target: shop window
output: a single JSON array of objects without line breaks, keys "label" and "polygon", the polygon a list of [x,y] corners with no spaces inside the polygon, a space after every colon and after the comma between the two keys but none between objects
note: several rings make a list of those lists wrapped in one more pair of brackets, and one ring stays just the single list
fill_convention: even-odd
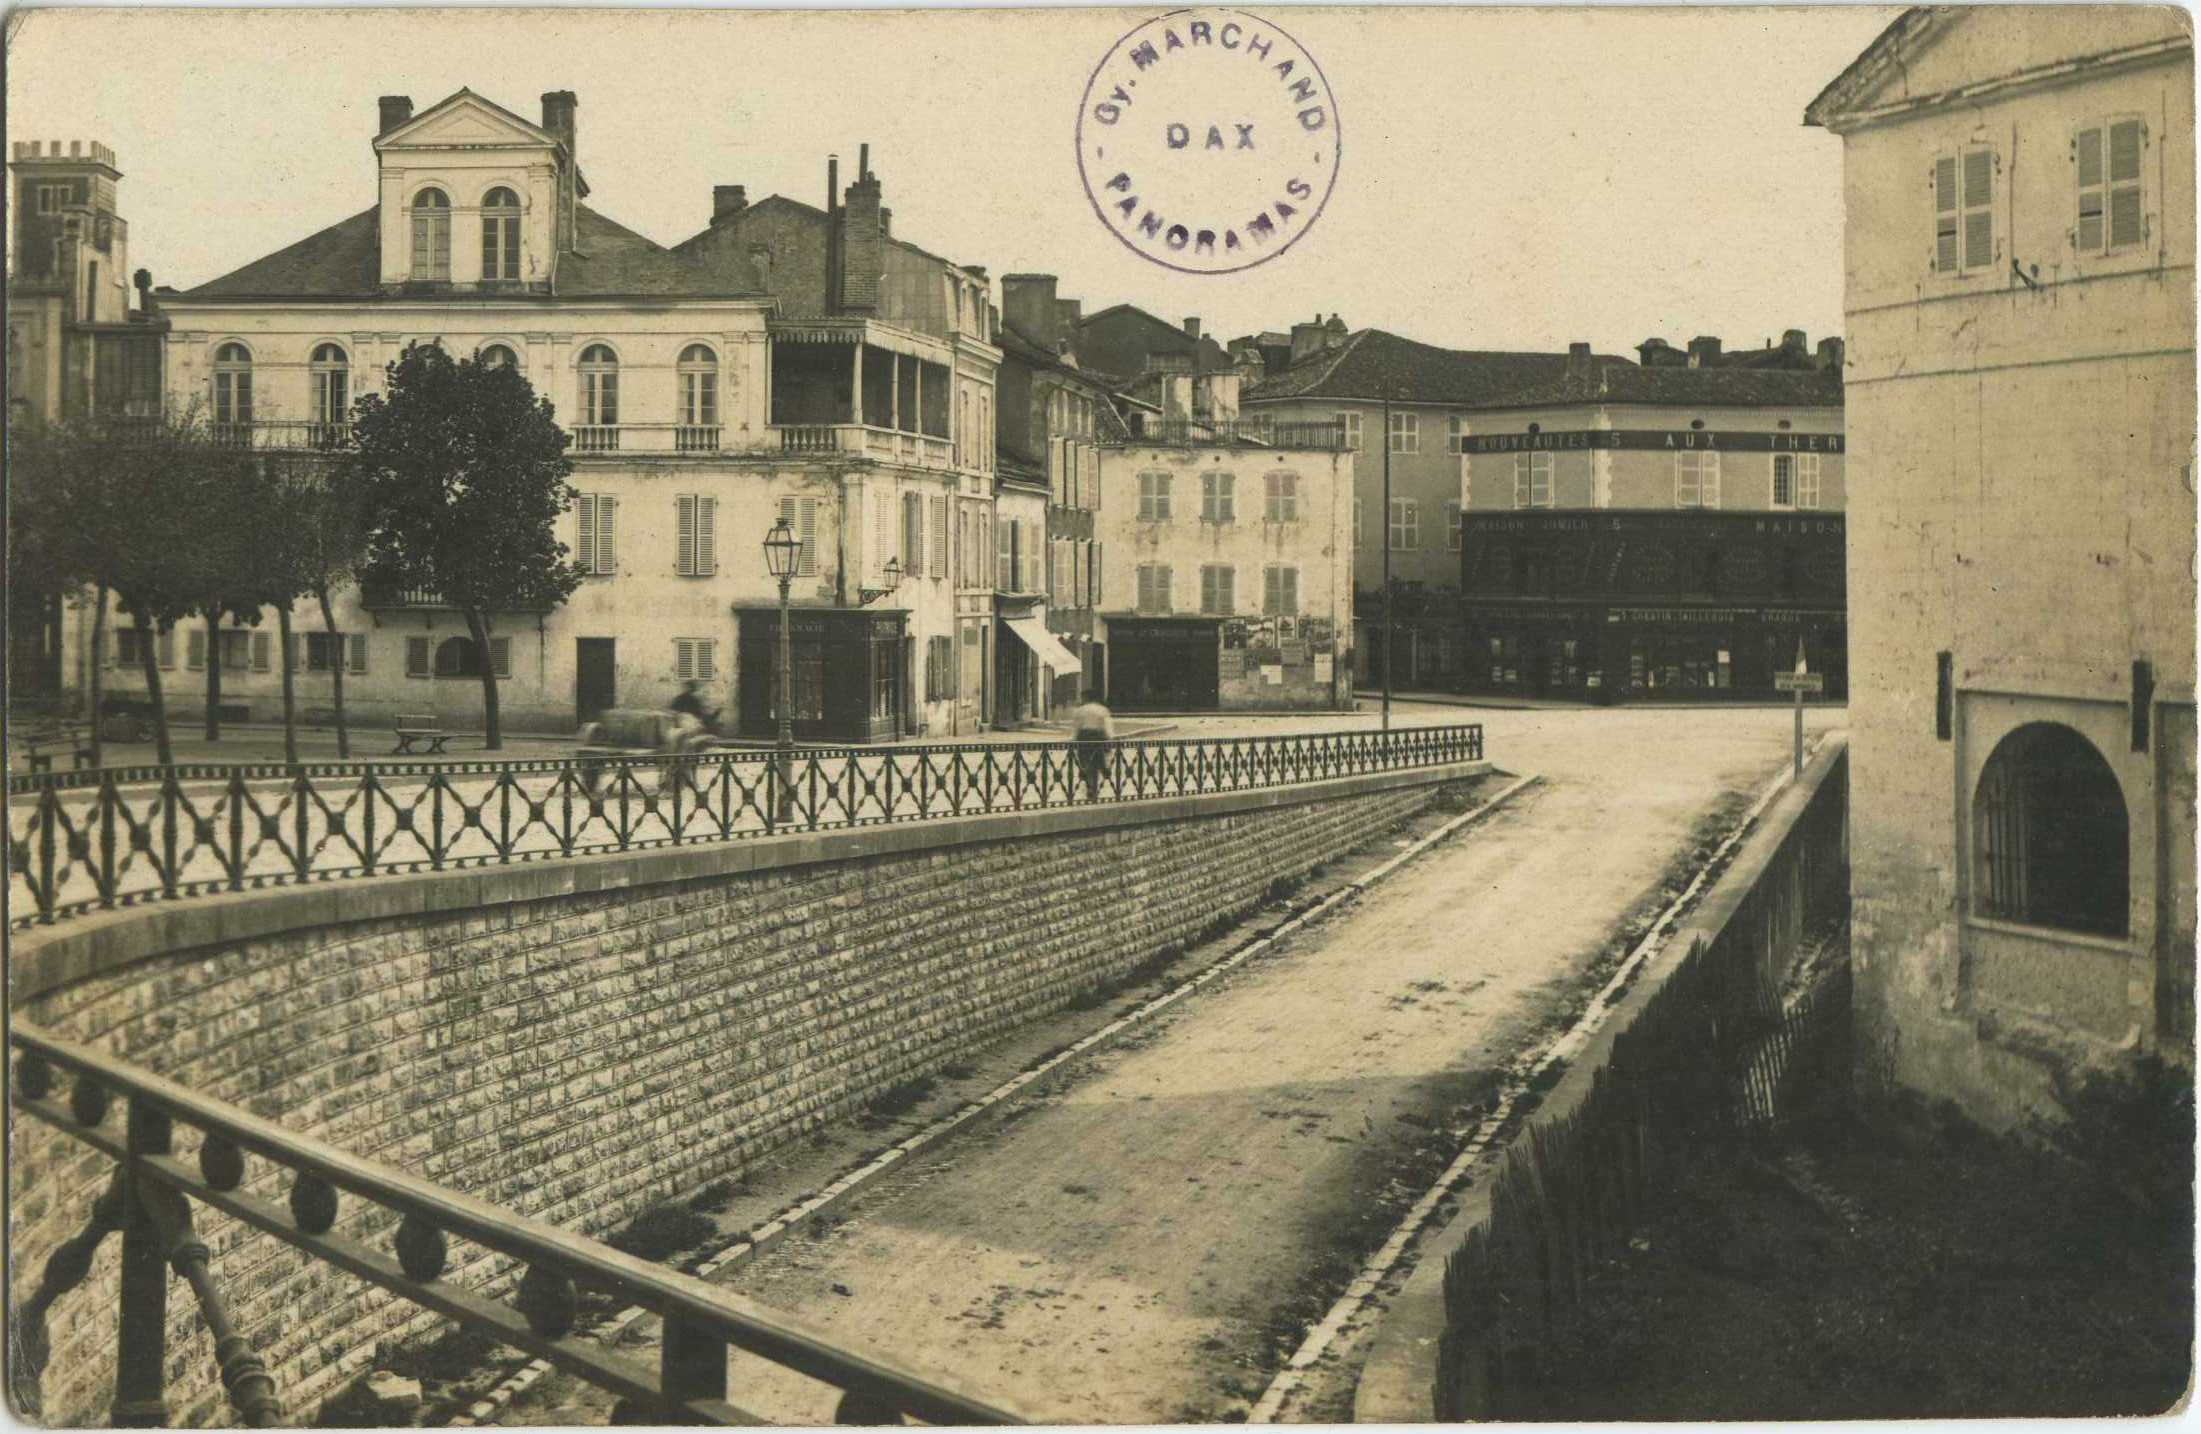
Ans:
[{"label": "shop window", "polygon": [[1983,768],[1973,802],[1974,910],[1981,917],[2119,938],[2128,932],[2128,819],[2122,791],[2109,764],[2086,738],[2062,724],[2043,722],[2024,725],[2001,740]]}]

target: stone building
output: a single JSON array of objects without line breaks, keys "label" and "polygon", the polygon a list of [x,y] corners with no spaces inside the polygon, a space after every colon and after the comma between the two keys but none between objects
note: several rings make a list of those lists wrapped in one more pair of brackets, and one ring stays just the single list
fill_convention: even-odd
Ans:
[{"label": "stone building", "polygon": [[[560,535],[590,573],[571,601],[551,612],[492,614],[490,652],[477,652],[461,617],[430,592],[352,593],[340,607],[341,633],[318,642],[319,613],[299,610],[297,666],[347,662],[347,702],[364,722],[433,711],[449,729],[480,724],[479,664],[497,670],[506,720],[515,730],[565,731],[601,708],[661,706],[689,679],[745,733],[773,729],[778,594],[758,546],[777,518],[790,519],[804,542],[795,589],[793,710],[797,734],[836,741],[971,732],[988,720],[995,568],[991,317],[985,278],[893,238],[878,179],[862,161],[844,192],[829,161],[827,211],[776,197],[748,206],[741,186],[719,186],[700,234],[667,249],[586,206],[573,93],[545,94],[537,124],[464,89],[417,115],[406,97],[384,97],[376,136],[377,202],[357,215],[196,288],[167,297],[167,394],[204,405],[219,427],[260,448],[307,446],[326,436],[410,342],[519,367],[571,433],[577,502]],[[262,718],[276,711],[280,678],[266,644],[224,638],[225,696]]]},{"label": "stone building", "polygon": [[1080,301],[1058,297],[1056,275],[1016,274],[1001,276],[1000,368],[997,437],[1003,471],[1030,475],[1046,492],[1039,590],[1044,591],[1044,626],[1062,651],[1053,663],[1041,658],[1050,685],[1042,700],[1049,710],[1075,706],[1087,681],[1098,677],[1099,626],[1095,617],[1099,554],[1094,523],[1100,488],[1099,444],[1125,434],[1116,406],[1117,382],[1084,367],[1080,360]]},{"label": "stone building", "polygon": [[[160,411],[163,322],[148,300],[149,275],[128,270],[128,225],[118,212],[119,175],[112,150],[96,141],[15,141],[9,166],[15,221],[6,308],[6,376],[9,420],[144,417]],[[57,703],[87,687],[88,626],[67,621],[69,595],[26,591],[10,585],[7,648],[10,701]],[[141,291],[135,309],[129,298],[133,278]]]},{"label": "stone building", "polygon": [[1353,572],[1350,539],[1351,459],[1338,449],[1335,426],[1319,423],[1245,431],[1233,439],[1186,431],[1126,438],[1101,449],[1094,603],[1105,623],[1102,673],[1107,703],[1120,710],[1184,711],[1269,708],[1348,709],[1352,704],[1351,639]]},{"label": "stone building", "polygon": [[[1399,659],[1393,678],[1399,686],[1446,683],[1460,671],[1466,655],[1458,648],[1454,615],[1460,578],[1459,507],[1466,462],[1461,444],[1469,412],[1529,385],[1565,376],[1568,354],[1467,351],[1434,348],[1373,328],[1345,335],[1333,321],[1293,327],[1288,366],[1241,390],[1241,416],[1288,423],[1330,423],[1339,429],[1352,462],[1354,490],[1350,530],[1362,628],[1363,680],[1381,671],[1381,598],[1387,541]],[[1391,501],[1388,515],[1383,511],[1386,447],[1388,451]]]},{"label": "stone building", "polygon": [[2154,1050],[2190,1062],[2193,1014],[2195,525],[2194,69],[2190,17],[2175,9],[1945,8],[1906,11],[1805,112],[1844,141],[1849,366],[1852,877],[1861,1061],[1868,1079],[1947,1099],[1997,1128],[2052,1110],[2063,1083],[2088,1066]]},{"label": "stone building", "polygon": [[[1452,685],[1463,691],[1597,700],[1769,698],[1774,674],[1792,668],[1799,649],[1838,699],[1847,683],[1843,563],[1846,448],[1841,371],[1820,369],[1798,332],[1781,349],[1745,351],[1745,362],[1719,362],[1716,339],[1694,341],[1695,364],[1602,364],[1576,353],[1566,374],[1447,419],[1460,450],[1460,487],[1445,534],[1460,566]],[[1803,367],[1747,360],[1800,354]],[[1839,363],[1839,341],[1829,341],[1825,361]]]}]

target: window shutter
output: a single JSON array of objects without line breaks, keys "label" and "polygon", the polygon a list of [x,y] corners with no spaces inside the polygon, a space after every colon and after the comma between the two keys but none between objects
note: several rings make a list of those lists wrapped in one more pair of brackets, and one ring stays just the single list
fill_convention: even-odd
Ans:
[{"label": "window shutter", "polygon": [[800,545],[796,571],[797,576],[811,576],[816,574],[816,499],[808,497],[783,497],[780,501],[780,515],[794,529]]},{"label": "window shutter", "polygon": [[676,638],[675,679],[683,682],[695,678],[695,644],[692,639]]},{"label": "window shutter", "polygon": [[1298,609],[1297,596],[1297,568],[1288,567],[1283,570],[1281,585],[1283,604],[1283,615],[1296,615]]},{"label": "window shutter", "polygon": [[491,637],[489,641],[492,673],[499,678],[510,678],[510,639],[506,637]]},{"label": "window shutter", "polygon": [[2103,128],[2098,125],[2081,129],[2074,138],[2074,154],[2077,172],[2077,220],[2075,244],[2083,252],[2099,252],[2104,246],[2104,214],[2105,206],[2103,182],[2104,138]]},{"label": "window shutter", "polygon": [[363,674],[368,671],[367,649],[367,640],[365,634],[352,634],[348,639],[351,672]]},{"label": "window shutter", "polygon": [[407,676],[412,677],[426,677],[432,675],[430,639],[425,636],[408,636],[406,652]]},{"label": "window shutter", "polygon": [[596,571],[595,520],[595,495],[584,494],[579,497],[576,507],[577,517],[577,540],[576,547],[579,560],[585,570],[592,573]]},{"label": "window shutter", "polygon": [[696,551],[697,571],[699,575],[710,576],[715,574],[715,496],[699,496],[696,500]]},{"label": "window shutter", "polygon": [[1963,252],[1962,267],[1967,270],[1990,266],[1994,257],[1993,234],[1993,151],[1983,148],[1966,151],[1962,156]]},{"label": "window shutter", "polygon": [[698,679],[707,682],[716,680],[715,663],[715,639],[703,639],[696,642],[696,671]]},{"label": "window shutter", "polygon": [[1263,611],[1265,615],[1276,615],[1280,610],[1280,570],[1272,565],[1264,568],[1263,603]]},{"label": "window shutter", "polygon": [[187,632],[187,667],[193,670],[203,669],[206,662],[206,634],[202,628],[195,627]]},{"label": "window shutter", "polygon": [[1721,507],[1720,472],[1720,454],[1713,452],[1701,454],[1702,502],[1704,507],[1715,509]]},{"label": "window shutter", "polygon": [[1201,569],[1201,611],[1212,613],[1215,609],[1219,570],[1211,565],[1204,565]]},{"label": "window shutter", "polygon": [[1802,455],[1797,459],[1796,505],[1800,508],[1817,508],[1819,503],[1819,479],[1820,465],[1818,455]]},{"label": "window shutter", "polygon": [[1089,576],[1090,554],[1090,543],[1073,540],[1069,543],[1070,591],[1070,605],[1075,608],[1083,608],[1090,605],[1090,583]]},{"label": "window shutter", "polygon": [[1103,543],[1095,540],[1090,547],[1090,554],[1092,567],[1089,586],[1090,604],[1097,609],[1103,602],[1102,596],[1104,569],[1102,552]]},{"label": "window shutter", "polygon": [[616,501],[611,495],[597,495],[596,539],[597,543],[596,571],[606,574],[614,573],[616,561],[615,534]]},{"label": "window shutter", "polygon": [[1936,272],[1948,273],[1957,270],[1958,252],[1957,241],[1958,219],[1957,161],[1954,155],[1943,155],[1936,158],[1932,169],[1931,186],[1934,197],[1935,220],[1934,229],[1935,246],[1933,266]]},{"label": "window shutter", "polygon": [[696,496],[682,493],[676,497],[676,572],[681,575],[695,575],[697,571],[696,532]]},{"label": "window shutter", "polygon": [[1138,611],[1145,612],[1153,610],[1154,575],[1151,566],[1142,564],[1137,568],[1137,593],[1136,606]]},{"label": "window shutter", "polygon": [[1173,611],[1173,569],[1167,565],[1161,565],[1157,571],[1157,594],[1159,610],[1165,612]]},{"label": "window shutter", "polygon": [[1002,521],[996,520],[995,525],[997,576],[996,585],[1015,589],[1015,520]]},{"label": "window shutter", "polygon": [[174,635],[173,627],[159,632],[157,640],[157,656],[158,666],[164,669],[171,669],[175,666]]},{"label": "window shutter", "polygon": [[1529,483],[1528,454],[1518,454],[1514,460],[1514,501],[1516,508],[1528,507]]},{"label": "window shutter", "polygon": [[948,499],[943,496],[933,498],[931,502],[931,521],[932,575],[937,578],[948,577],[949,515]]},{"label": "window shutter", "polygon": [[2140,177],[2141,171],[2142,128],[2139,120],[2113,121],[2109,127],[2109,243],[2111,247],[2138,244],[2143,238]]}]

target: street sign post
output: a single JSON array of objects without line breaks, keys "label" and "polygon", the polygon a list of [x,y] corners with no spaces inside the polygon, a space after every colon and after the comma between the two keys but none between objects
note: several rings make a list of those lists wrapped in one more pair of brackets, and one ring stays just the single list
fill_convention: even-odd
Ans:
[{"label": "street sign post", "polygon": [[1818,693],[1824,691],[1825,681],[1823,674],[1809,672],[1803,645],[1800,639],[1794,671],[1774,674],[1773,685],[1777,691],[1786,691],[1794,694],[1794,725],[1793,772],[1800,783],[1803,758],[1803,701],[1805,692]]}]

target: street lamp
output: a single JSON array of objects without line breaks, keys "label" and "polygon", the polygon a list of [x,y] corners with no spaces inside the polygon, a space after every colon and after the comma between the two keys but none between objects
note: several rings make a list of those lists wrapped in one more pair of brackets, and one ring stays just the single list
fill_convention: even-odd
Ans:
[{"label": "street lamp", "polygon": [[762,543],[769,573],[778,581],[780,606],[777,671],[777,747],[780,790],[777,805],[777,820],[784,825],[793,817],[793,750],[791,696],[790,584],[800,553],[800,545],[788,520],[783,515],[769,532]]},{"label": "street lamp", "polygon": [[881,597],[888,596],[898,590],[903,574],[899,556],[889,558],[883,570],[884,586],[877,588],[865,586],[859,588],[859,606],[867,604]]}]

